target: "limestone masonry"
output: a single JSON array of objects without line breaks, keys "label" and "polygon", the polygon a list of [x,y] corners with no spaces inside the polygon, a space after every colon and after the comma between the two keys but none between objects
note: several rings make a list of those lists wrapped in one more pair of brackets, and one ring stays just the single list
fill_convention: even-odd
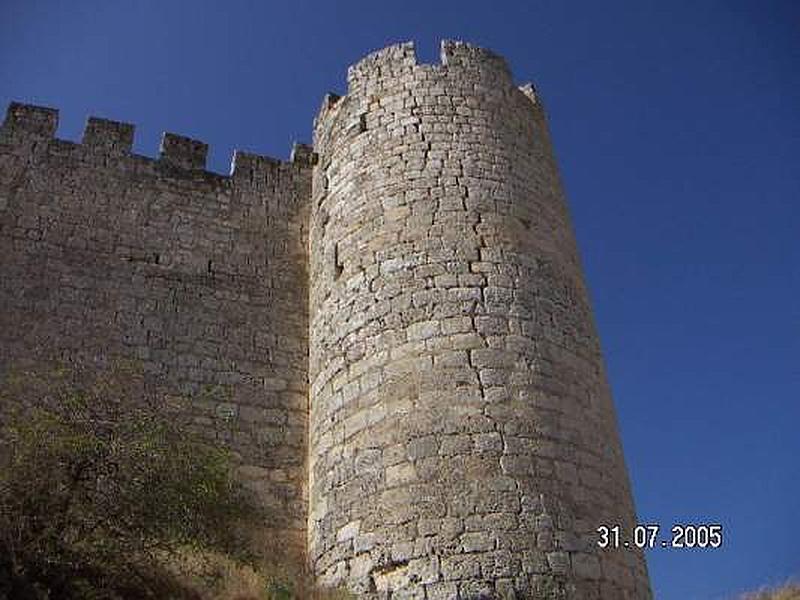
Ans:
[{"label": "limestone masonry", "polygon": [[0,367],[3,371],[47,353],[82,359],[133,358],[168,383],[169,392],[193,399],[188,409],[197,426],[219,434],[243,458],[242,474],[274,514],[263,532],[305,558],[322,585],[345,586],[362,598],[505,598],[646,599],[651,597],[643,555],[638,551],[597,549],[598,525],[633,527],[635,512],[590,305],[539,97],[530,85],[517,88],[502,57],[461,42],[443,42],[441,65],[418,65],[410,42],[373,53],[349,69],[346,96],[327,95],[315,123],[313,148],[297,144],[288,163],[236,151],[229,177],[205,171],[206,144],[165,133],[158,160],[132,154],[133,125],[90,117],[81,144],[55,139],[56,110],[12,103],[0,134]]}]

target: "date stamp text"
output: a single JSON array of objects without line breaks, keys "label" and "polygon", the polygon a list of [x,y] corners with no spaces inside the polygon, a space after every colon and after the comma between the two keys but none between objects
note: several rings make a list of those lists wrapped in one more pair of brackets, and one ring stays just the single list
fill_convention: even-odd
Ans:
[{"label": "date stamp text", "polygon": [[662,526],[655,524],[636,525],[627,536],[619,525],[602,525],[596,529],[598,536],[597,544],[602,549],[638,548],[643,549],[659,548],[670,549],[713,549],[722,547],[723,541],[723,529],[721,524],[676,524],[671,527],[667,536],[662,530]]}]

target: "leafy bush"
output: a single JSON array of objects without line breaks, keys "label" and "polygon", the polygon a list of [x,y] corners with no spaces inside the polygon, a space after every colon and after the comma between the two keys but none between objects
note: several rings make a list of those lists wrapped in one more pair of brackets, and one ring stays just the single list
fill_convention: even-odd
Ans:
[{"label": "leafy bush", "polygon": [[0,488],[0,598],[180,598],[201,597],[173,567],[186,552],[217,551],[238,561],[249,557],[239,532],[259,518],[258,512],[235,478],[231,456],[224,450],[191,433],[176,413],[163,403],[135,369],[119,367],[106,374],[79,367],[42,373],[29,372],[6,378],[0,396],[2,414]]}]

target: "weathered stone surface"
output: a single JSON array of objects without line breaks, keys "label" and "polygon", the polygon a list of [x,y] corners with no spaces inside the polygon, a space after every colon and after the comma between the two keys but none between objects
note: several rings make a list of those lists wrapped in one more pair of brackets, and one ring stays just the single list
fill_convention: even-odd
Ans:
[{"label": "weathered stone surface", "polygon": [[[376,594],[425,591],[428,598],[528,597],[542,574],[554,577],[591,598],[605,588],[618,597],[649,598],[644,559],[636,551],[599,551],[594,542],[597,525],[633,525],[634,513],[589,301],[540,101],[530,85],[517,89],[502,58],[467,44],[444,42],[441,65],[418,65],[412,44],[401,44],[376,52],[349,69],[347,95],[323,105],[315,123],[316,168],[313,175],[310,232],[310,446],[309,501],[326,507],[309,518],[308,549],[312,570],[337,560],[364,577],[363,559],[329,533],[353,521],[361,522],[359,536],[369,535]],[[367,473],[351,466],[360,448],[382,453],[369,490],[359,483]],[[380,562],[387,555],[395,562],[390,570]],[[342,580],[356,590],[354,578]],[[343,471],[350,481],[332,476]],[[344,400],[337,390],[350,389]],[[380,419],[370,416],[380,406]]]},{"label": "weathered stone surface", "polygon": [[632,527],[635,517],[602,358],[541,103],[532,86],[515,87],[503,58],[461,42],[443,42],[441,65],[419,65],[410,42],[371,54],[348,70],[346,96],[327,96],[315,121],[314,147],[296,145],[289,163],[236,151],[230,177],[206,172],[206,144],[165,133],[157,160],[131,154],[134,126],[91,117],[81,144],[55,139],[57,111],[12,103],[0,133],[0,367],[4,371],[49,353],[85,359],[137,358],[178,397],[187,397],[196,427],[227,442],[242,458],[241,475],[274,511],[271,535],[306,556],[321,584],[344,585],[363,598],[526,598],[556,581],[573,599],[651,598],[642,553],[597,549],[595,538],[598,525]]},{"label": "weathered stone surface", "polygon": [[311,165],[237,154],[236,168],[229,178],[204,171],[206,144],[165,133],[161,158],[154,160],[131,154],[134,126],[90,117],[81,145],[54,138],[57,111],[12,103],[0,133],[0,319],[0,373],[25,366],[29,361],[59,359],[101,361],[117,358],[139,359],[147,372],[162,379],[170,395],[192,399],[188,406],[197,427],[225,442],[242,458],[242,478],[259,492],[271,515],[272,536],[286,539],[278,547],[303,555],[307,510],[304,496],[307,413],[307,226],[310,196]]}]

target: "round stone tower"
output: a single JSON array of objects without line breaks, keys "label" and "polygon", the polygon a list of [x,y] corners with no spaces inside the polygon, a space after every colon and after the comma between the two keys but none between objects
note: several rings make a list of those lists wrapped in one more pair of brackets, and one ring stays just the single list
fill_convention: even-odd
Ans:
[{"label": "round stone tower", "polygon": [[312,569],[323,585],[343,585],[363,598],[509,598],[644,599],[652,597],[641,552],[597,548],[597,526],[621,526],[623,540],[635,522],[634,508],[589,301],[540,101],[531,86],[515,87],[505,61],[491,52],[458,42],[442,42],[441,65],[418,65],[410,42],[373,53],[349,69],[347,96],[327,96],[315,125],[315,149],[320,157],[314,175],[310,243],[310,409],[308,553]]}]

